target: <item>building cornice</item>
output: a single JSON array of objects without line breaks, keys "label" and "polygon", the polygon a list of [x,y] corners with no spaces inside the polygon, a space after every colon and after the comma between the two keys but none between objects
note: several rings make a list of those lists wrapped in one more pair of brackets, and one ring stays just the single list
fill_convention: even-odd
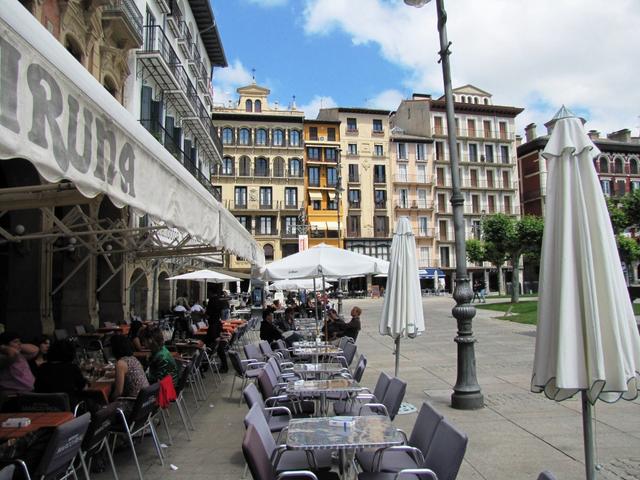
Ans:
[{"label": "building cornice", "polygon": [[[475,104],[470,103],[454,102],[454,109],[455,113],[475,113],[485,115],[498,115],[511,117],[515,117],[524,111],[524,108],[506,106]],[[446,107],[444,100],[432,100],[430,105],[432,111],[444,112]]]},{"label": "building cornice", "polygon": [[246,113],[218,112],[214,110],[212,114],[212,120],[215,122],[226,121],[259,122],[286,123],[294,123],[299,124],[302,128],[303,120],[302,115],[286,113],[278,115],[279,114],[264,114]]}]

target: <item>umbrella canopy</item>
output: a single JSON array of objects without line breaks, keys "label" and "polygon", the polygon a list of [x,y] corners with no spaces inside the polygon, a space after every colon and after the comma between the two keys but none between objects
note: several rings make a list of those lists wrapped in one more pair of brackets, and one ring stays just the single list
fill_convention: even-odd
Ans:
[{"label": "umbrella canopy", "polygon": [[417,265],[415,239],[408,217],[399,217],[391,246],[391,256],[383,307],[378,331],[383,335],[388,335],[396,339],[396,377],[398,372],[399,360],[399,343],[401,337],[413,338],[425,329],[419,276]]},{"label": "umbrella canopy", "polygon": [[[315,287],[313,279],[286,279],[276,281],[271,285],[269,286],[269,290],[298,290],[302,289],[309,290],[314,290],[314,288],[323,289],[323,284],[321,280],[316,280]],[[331,284],[325,281],[324,288],[330,288],[333,286]]]},{"label": "umbrella canopy", "polygon": [[563,107],[554,119],[555,123],[552,134],[543,153],[548,162],[548,173],[545,227],[542,247],[536,347],[531,388],[533,392],[544,392],[549,398],[560,401],[582,391],[588,479],[594,477],[592,453],[587,448],[592,443],[590,405],[598,399],[609,401],[637,398],[640,343],[634,315],[627,291],[614,236],[605,201],[592,161],[599,151],[584,132],[582,122]]},{"label": "umbrella canopy", "polygon": [[316,246],[289,256],[269,264],[263,270],[262,277],[266,280],[292,279],[326,277],[336,277],[341,278],[366,275],[366,274],[387,273],[389,262],[324,244]]},{"label": "umbrella canopy", "polygon": [[209,282],[216,283],[235,282],[240,280],[239,278],[233,277],[225,274],[210,270],[200,270],[183,274],[167,278],[167,280],[205,280]]}]

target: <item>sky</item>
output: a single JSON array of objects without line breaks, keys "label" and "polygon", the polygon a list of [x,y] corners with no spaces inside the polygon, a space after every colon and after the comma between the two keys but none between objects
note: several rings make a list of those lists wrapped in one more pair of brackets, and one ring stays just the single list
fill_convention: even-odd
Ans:
[{"label": "sky", "polygon": [[[277,101],[283,107],[294,103],[309,118],[315,118],[319,108],[332,106],[395,109],[403,98],[408,98],[415,92],[431,94],[437,99],[443,92],[441,67],[437,62],[438,41],[435,0],[420,9],[405,5],[403,0],[211,0],[229,66],[214,70],[214,102],[223,103],[237,99],[236,88],[251,83],[254,74],[257,83],[271,90],[270,103]],[[454,87],[471,84],[493,94],[493,104],[521,107],[525,109],[516,119],[519,134],[524,134],[525,125],[534,122],[541,128],[563,104],[587,120],[587,128],[607,133],[627,128],[637,137],[640,129],[640,67],[639,0],[446,0],[448,37],[452,43],[451,68]]]}]

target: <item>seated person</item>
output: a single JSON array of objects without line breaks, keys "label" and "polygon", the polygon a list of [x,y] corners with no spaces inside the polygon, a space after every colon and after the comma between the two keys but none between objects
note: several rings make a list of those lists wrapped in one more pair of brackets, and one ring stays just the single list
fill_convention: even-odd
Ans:
[{"label": "seated person", "polygon": [[330,309],[327,314],[327,318],[323,327],[323,333],[325,337],[325,340],[330,342],[339,339],[343,334],[344,329],[346,325],[344,321],[339,317],[335,309]]},{"label": "seated person", "polygon": [[343,336],[351,337],[355,341],[361,329],[361,325],[360,316],[362,311],[358,306],[354,306],[351,311],[351,318],[350,322],[346,323],[344,327]]},{"label": "seated person", "polygon": [[278,329],[282,332],[283,337],[288,346],[292,346],[294,342],[300,341],[303,337],[296,332],[297,328],[295,322],[294,316],[295,312],[294,308],[288,307],[285,311],[284,315],[280,319],[274,323]]},{"label": "seated person", "polygon": [[131,322],[129,333],[128,336],[135,351],[140,351],[145,350],[145,346],[143,344],[143,339],[146,333],[146,328],[142,322],[137,320]]},{"label": "seated person", "polygon": [[213,350],[216,350],[220,363],[220,372],[225,374],[228,370],[228,366],[226,352],[229,336],[223,330],[223,324],[221,318],[223,305],[215,295],[209,302],[207,306],[208,328],[204,341],[207,346]]},{"label": "seated person", "polygon": [[148,333],[146,344],[151,351],[151,355],[148,366],[148,372],[147,377],[150,383],[158,382],[168,375],[172,377],[174,386],[176,386],[179,378],[179,370],[176,361],[172,355],[164,345],[164,338],[162,332],[158,327],[153,327]]},{"label": "seated person", "polygon": [[111,339],[111,346],[113,354],[116,359],[115,374],[115,381],[112,393],[112,398],[117,399],[120,397],[136,397],[142,388],[150,386],[143,368],[138,359],[133,356],[133,347],[128,337],[121,335],[114,335]]},{"label": "seated person", "polygon": [[39,367],[36,374],[35,391],[39,393],[56,393],[60,392],[68,394],[72,408],[75,406],[82,397],[82,393],[87,385],[87,381],[83,375],[79,366],[75,363],[76,357],[76,350],[74,345],[71,341],[65,340],[61,340],[53,343],[49,349],[48,360]]},{"label": "seated person", "polygon": [[47,356],[50,346],[50,340],[48,336],[42,335],[36,340],[35,344],[38,348],[38,352],[35,357],[30,360],[29,363],[32,372],[34,376],[36,376],[36,372],[39,366],[47,361]]},{"label": "seated person", "polygon": [[22,343],[19,334],[12,332],[5,332],[0,335],[0,391],[8,394],[13,393],[27,393],[33,391],[35,379],[31,371],[28,361],[36,356],[39,348],[34,345]]},{"label": "seated person", "polygon": [[260,327],[260,339],[265,340],[271,343],[277,340],[283,339],[282,333],[280,331],[273,323],[273,313],[269,310],[265,310],[263,313],[263,320]]}]

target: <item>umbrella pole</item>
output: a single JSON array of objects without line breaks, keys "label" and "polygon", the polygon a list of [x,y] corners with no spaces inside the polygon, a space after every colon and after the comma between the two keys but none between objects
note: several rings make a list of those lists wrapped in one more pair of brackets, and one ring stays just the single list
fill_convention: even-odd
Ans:
[{"label": "umbrella pole", "polygon": [[397,336],[395,340],[395,377],[398,377],[399,371],[400,351],[400,336]]},{"label": "umbrella pole", "polygon": [[[326,293],[325,286],[325,277],[323,272],[322,277],[322,290],[323,294],[322,297],[324,299]],[[325,326],[325,342],[329,342],[328,333],[328,322],[326,321],[324,322]],[[326,313],[326,307],[323,303],[322,314],[324,320]]]},{"label": "umbrella pole", "polygon": [[595,452],[592,418],[592,405],[588,399],[586,390],[582,390],[582,412],[583,428],[584,442],[585,458],[586,480],[595,480],[596,476],[595,471],[595,458],[594,450]]},{"label": "umbrella pole", "polygon": [[319,322],[318,307],[318,303],[316,285],[316,279],[314,276],[313,281],[314,303],[315,307],[316,333],[316,338],[320,337],[319,336]]}]

